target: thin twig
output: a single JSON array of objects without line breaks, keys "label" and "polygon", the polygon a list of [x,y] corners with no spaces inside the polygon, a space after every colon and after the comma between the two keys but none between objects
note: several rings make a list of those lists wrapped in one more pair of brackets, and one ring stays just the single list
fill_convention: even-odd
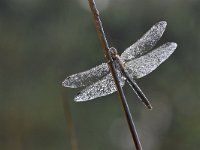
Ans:
[{"label": "thin twig", "polygon": [[71,150],[78,150],[78,144],[75,132],[74,124],[73,123],[72,116],[70,111],[70,107],[68,101],[68,100],[64,94],[62,94],[63,107],[66,121],[67,121],[67,127],[69,135],[70,140]]},{"label": "thin twig", "polygon": [[[133,121],[132,116],[130,112],[129,107],[127,103],[126,98],[123,91],[122,87],[120,85],[115,68],[113,63],[108,63],[109,67],[115,83],[117,89],[118,95],[120,99],[123,106],[123,110],[124,110],[129,127],[130,131],[132,135],[133,140],[135,144],[136,149],[138,150],[142,150],[142,147],[139,138],[137,134],[136,128]],[[109,54],[109,46],[107,41],[106,38],[103,28],[102,23],[99,16],[99,13],[96,7],[94,0],[88,0],[93,16],[93,17],[95,24],[96,30],[101,43],[102,49],[103,47],[105,57],[107,62],[112,62],[112,59],[110,55]]]}]

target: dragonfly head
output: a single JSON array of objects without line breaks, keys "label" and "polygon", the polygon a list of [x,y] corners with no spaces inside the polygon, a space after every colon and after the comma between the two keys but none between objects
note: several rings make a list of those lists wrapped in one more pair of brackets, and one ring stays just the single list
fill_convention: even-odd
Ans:
[{"label": "dragonfly head", "polygon": [[109,50],[111,57],[113,58],[117,57],[115,56],[119,54],[118,53],[116,49],[117,48],[111,47]]}]

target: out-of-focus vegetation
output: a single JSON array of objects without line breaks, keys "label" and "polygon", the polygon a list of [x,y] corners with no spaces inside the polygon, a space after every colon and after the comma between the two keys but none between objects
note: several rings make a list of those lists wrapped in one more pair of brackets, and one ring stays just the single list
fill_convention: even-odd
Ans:
[{"label": "out-of-focus vegetation", "polygon": [[[68,101],[76,130],[76,134],[80,150],[106,150],[131,150],[133,146],[120,104],[115,94],[85,103],[73,103],[73,95],[79,90],[60,87],[61,83],[67,75],[86,70],[104,61],[102,52],[89,9],[85,8],[87,1],[82,0],[0,0],[0,7],[0,128],[0,150],[62,150],[71,149],[67,129],[68,124],[65,119],[63,101]],[[200,0],[139,0],[97,0],[103,23],[110,45],[115,47],[121,52],[139,38],[154,24],[165,19],[168,23],[166,31],[158,45],[168,41],[178,42],[178,48],[172,56],[155,71],[148,76],[137,81],[151,101],[154,108],[151,112],[143,106],[129,87],[125,85],[125,91],[143,146],[145,150],[198,150],[200,146],[200,43]]]}]

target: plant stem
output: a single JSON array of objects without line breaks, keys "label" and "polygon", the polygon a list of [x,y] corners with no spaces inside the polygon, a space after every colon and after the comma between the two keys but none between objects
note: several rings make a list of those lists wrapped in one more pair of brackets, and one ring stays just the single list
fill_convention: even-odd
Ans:
[{"label": "plant stem", "polygon": [[78,150],[78,144],[76,136],[75,129],[73,122],[72,117],[70,110],[70,106],[69,105],[67,95],[66,97],[63,93],[62,96],[63,106],[65,118],[67,122],[68,126],[67,127],[69,135],[70,140],[71,150]]},{"label": "plant stem", "polygon": [[[137,134],[136,128],[133,121],[132,116],[130,112],[128,104],[122,88],[120,85],[115,68],[113,63],[108,63],[109,67],[115,83],[117,90],[118,95],[121,101],[125,115],[127,120],[132,137],[135,144],[136,149],[138,150],[142,150],[142,147],[139,138]],[[107,41],[106,38],[103,28],[102,23],[99,16],[99,13],[96,7],[94,0],[88,0],[93,16],[93,18],[98,36],[100,40],[102,48],[103,48],[105,57],[107,62],[112,62],[112,59],[109,53],[109,46]]]}]

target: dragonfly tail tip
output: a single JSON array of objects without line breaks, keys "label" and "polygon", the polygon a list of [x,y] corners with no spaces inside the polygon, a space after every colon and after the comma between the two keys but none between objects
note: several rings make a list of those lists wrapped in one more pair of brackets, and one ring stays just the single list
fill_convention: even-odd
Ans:
[{"label": "dragonfly tail tip", "polygon": [[153,107],[149,104],[150,105],[146,105],[149,110],[152,110]]}]

